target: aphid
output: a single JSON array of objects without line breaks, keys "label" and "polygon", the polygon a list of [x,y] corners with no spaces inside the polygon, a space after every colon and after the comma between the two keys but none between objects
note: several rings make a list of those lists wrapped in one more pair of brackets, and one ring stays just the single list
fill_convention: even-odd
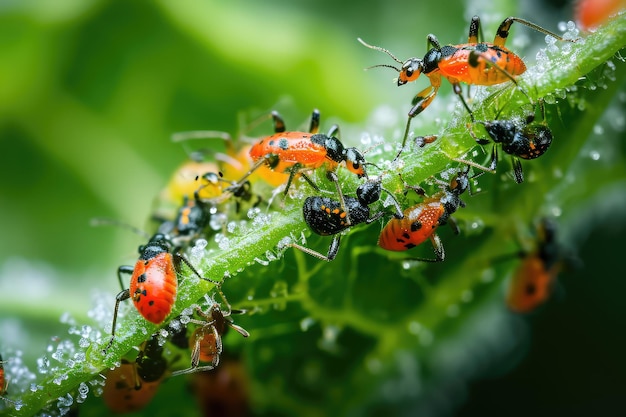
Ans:
[{"label": "aphid", "polygon": [[456,45],[441,45],[435,35],[429,34],[427,38],[428,46],[432,47],[425,55],[423,59],[417,58],[411,58],[403,62],[386,49],[376,46],[369,45],[359,38],[359,42],[369,48],[384,52],[399,64],[400,68],[385,64],[376,66],[388,67],[398,71],[399,75],[397,82],[398,86],[414,81],[423,73],[429,78],[430,86],[416,94],[412,101],[413,106],[408,113],[408,119],[400,151],[396,159],[399,157],[406,143],[412,118],[426,109],[434,99],[441,85],[441,77],[446,78],[452,85],[455,92],[473,119],[473,114],[462,95],[461,82],[473,85],[493,85],[511,81],[517,85],[515,78],[525,72],[526,66],[521,58],[504,46],[513,22],[521,23],[533,29],[562,41],[568,40],[533,23],[517,17],[509,17],[501,23],[496,33],[493,43],[479,42],[480,20],[478,16],[474,16],[471,21],[469,31],[468,43]]},{"label": "aphid", "polygon": [[[449,184],[445,184],[445,189],[415,205],[406,209],[402,218],[392,218],[383,229],[379,237],[378,245],[382,248],[391,251],[405,251],[413,248],[429,239],[432,243],[436,258],[409,258],[415,260],[429,262],[439,262],[445,260],[445,251],[440,238],[436,233],[438,226],[451,221],[451,215],[460,207],[465,207],[464,203],[459,196],[469,188],[468,167],[467,171],[461,171],[453,178]],[[417,192],[423,195],[423,189],[416,187]]]},{"label": "aphid", "polygon": [[519,313],[528,313],[545,303],[552,293],[556,282],[556,278],[562,268],[564,259],[563,254],[557,239],[557,226],[554,220],[543,218],[539,224],[537,232],[538,244],[533,252],[521,254],[524,258],[514,274],[510,283],[507,296],[507,304],[512,311]]},{"label": "aphid", "polygon": [[384,214],[383,210],[378,211],[372,215],[369,206],[379,200],[383,190],[389,195],[396,209],[395,216],[401,218],[402,212],[399,204],[393,195],[381,185],[382,178],[371,179],[360,185],[356,191],[356,198],[344,195],[338,183],[338,178],[334,172],[328,172],[329,179],[335,183],[339,200],[326,197],[315,196],[309,197],[304,201],[303,212],[304,220],[313,232],[322,236],[334,236],[326,256],[314,250],[295,243],[290,243],[286,246],[293,247],[313,256],[325,261],[332,261],[338,253],[342,231],[351,226],[363,223],[369,224],[381,218]]},{"label": "aphid", "polygon": [[304,172],[320,167],[325,164],[331,171],[344,161],[348,170],[360,177],[366,177],[365,159],[359,150],[355,148],[345,148],[336,136],[339,130],[337,126],[333,126],[327,134],[318,134],[320,113],[313,110],[309,132],[285,131],[284,122],[277,112],[272,113],[275,134],[263,138],[253,145],[250,150],[250,156],[255,162],[251,169],[233,186],[228,189],[233,190],[261,166],[267,166],[274,171],[289,174],[285,190],[286,195],[294,178],[298,175],[302,176],[315,190],[319,189]]},{"label": "aphid", "polygon": [[170,313],[176,299],[177,285],[177,277],[176,270],[182,261],[200,278],[218,284],[215,281],[202,277],[185,257],[177,253],[172,254],[172,243],[170,238],[163,234],[157,233],[151,238],[147,244],[139,247],[140,258],[134,266],[119,266],[118,271],[118,277],[121,287],[124,288],[122,276],[126,274],[131,275],[130,286],[117,294],[110,341],[105,349],[105,353],[112,344],[114,339],[118,312],[120,302],[130,298],[141,315],[147,320],[156,324],[161,324]]},{"label": "aphid", "polygon": [[[191,352],[191,365],[188,369],[173,372],[172,376],[204,371],[214,369],[219,363],[220,356],[222,352],[222,337],[228,327],[234,329],[244,337],[249,337],[249,333],[244,329],[233,322],[231,318],[232,314],[244,314],[246,310],[233,310],[222,292],[218,290],[226,306],[226,310],[222,311],[218,303],[213,303],[207,312],[203,311],[200,307],[196,307],[196,313],[204,320],[191,319],[189,322],[200,326],[193,333],[189,341]],[[201,362],[210,363],[207,365],[200,366]]]}]

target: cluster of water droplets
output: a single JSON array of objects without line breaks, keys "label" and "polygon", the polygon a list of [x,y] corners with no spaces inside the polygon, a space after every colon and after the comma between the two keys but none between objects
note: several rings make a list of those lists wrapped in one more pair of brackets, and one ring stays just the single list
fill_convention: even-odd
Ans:
[{"label": "cluster of water droplets", "polygon": [[574,51],[572,39],[578,44],[585,43],[584,38],[579,38],[579,31],[574,22],[570,21],[566,23],[562,22],[559,23],[559,30],[564,33],[562,35],[563,41],[557,39],[547,34],[545,38],[547,46],[539,50],[536,55],[536,62],[534,66],[528,70],[528,75],[532,77],[534,84],[539,85],[551,82],[550,78],[543,75],[555,67],[554,60],[558,59],[562,60],[566,56],[570,62],[574,62],[578,59]]}]

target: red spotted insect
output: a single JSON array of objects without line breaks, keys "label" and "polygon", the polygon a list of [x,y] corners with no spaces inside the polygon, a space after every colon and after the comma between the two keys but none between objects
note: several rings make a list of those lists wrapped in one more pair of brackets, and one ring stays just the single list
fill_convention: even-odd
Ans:
[{"label": "red spotted insect", "polygon": [[339,129],[335,124],[326,135],[318,133],[320,116],[319,111],[313,110],[309,132],[285,131],[285,124],[281,117],[276,112],[272,112],[275,134],[263,138],[252,146],[249,154],[255,162],[251,169],[233,186],[229,187],[229,191],[235,189],[254,172],[261,166],[267,166],[274,171],[289,174],[285,190],[286,195],[294,178],[298,175],[302,176],[315,190],[319,189],[304,172],[320,167],[325,164],[329,170],[334,170],[340,163],[344,162],[348,170],[360,177],[367,177],[365,166],[366,162],[361,152],[355,148],[345,148],[337,137]]},{"label": "red spotted insect", "polygon": [[[438,226],[450,222],[458,234],[456,226],[450,216],[460,207],[466,206],[459,196],[469,188],[468,170],[460,171],[448,184],[440,183],[445,189],[415,205],[406,209],[402,218],[392,218],[383,229],[379,237],[378,245],[384,249],[391,251],[405,251],[413,248],[429,239],[433,246],[436,258],[409,258],[413,260],[428,262],[439,262],[445,260],[445,251],[440,238],[436,233]],[[424,190],[419,187],[410,187],[420,194],[424,196]]]},{"label": "red spotted insect", "polygon": [[122,360],[121,366],[107,373],[102,396],[105,403],[110,410],[119,413],[126,413],[141,410],[152,400],[165,376],[168,366],[167,360],[163,356],[164,348],[159,344],[158,337],[154,336],[142,344],[138,355],[135,361]]},{"label": "red spotted insect", "polygon": [[303,208],[303,216],[306,223],[313,232],[322,236],[334,236],[326,255],[296,243],[290,243],[286,246],[295,248],[324,261],[332,261],[338,253],[342,231],[351,226],[363,223],[369,224],[381,218],[384,214],[383,209],[371,215],[370,205],[380,200],[382,191],[386,192],[392,200],[396,210],[395,216],[402,218],[402,212],[399,204],[393,195],[383,187],[381,182],[382,178],[370,179],[358,187],[356,191],[356,197],[344,196],[338,182],[338,178],[334,172],[328,172],[329,179],[335,183],[339,199],[338,201],[328,197],[313,196],[306,199]]},{"label": "red spotted insect", "polygon": [[500,24],[493,43],[479,42],[480,20],[478,16],[474,16],[470,23],[468,43],[457,45],[441,45],[435,35],[429,34],[427,38],[428,46],[432,47],[423,58],[411,58],[403,62],[386,49],[368,44],[359,38],[359,42],[369,48],[384,52],[401,65],[399,68],[391,65],[382,64],[373,67],[388,67],[398,71],[399,75],[397,82],[398,86],[414,81],[423,73],[429,78],[430,86],[416,94],[412,101],[413,106],[408,113],[408,119],[401,148],[397,158],[401,153],[406,143],[412,118],[427,108],[435,97],[441,85],[441,77],[446,78],[452,85],[455,92],[473,119],[473,114],[462,95],[461,82],[473,85],[493,85],[510,81],[517,84],[515,77],[525,73],[526,65],[521,58],[505,47],[510,28],[514,21],[562,41],[570,41],[531,22],[517,17],[509,17]]},{"label": "red spotted insect", "polygon": [[537,230],[538,244],[536,249],[529,253],[520,253],[523,259],[513,276],[509,286],[507,297],[507,304],[512,311],[519,313],[529,313],[547,301],[553,291],[557,276],[563,267],[564,261],[563,252],[557,240],[557,227],[555,221],[544,217],[539,224]]},{"label": "red spotted insect", "polygon": [[173,245],[169,237],[158,232],[151,238],[147,244],[139,247],[140,258],[134,266],[119,266],[118,271],[118,277],[121,287],[124,288],[122,275],[131,275],[130,285],[128,289],[122,290],[116,297],[110,342],[105,349],[105,353],[114,341],[119,306],[122,301],[130,298],[141,315],[147,320],[156,324],[161,324],[170,313],[175,302],[178,284],[176,271],[182,262],[190,268],[192,272],[200,278],[218,284],[217,282],[201,276],[189,261],[183,256],[177,253],[172,253]]},{"label": "red spotted insect", "polygon": [[[191,365],[188,369],[173,372],[172,376],[204,371],[214,369],[219,363],[220,356],[222,352],[222,337],[225,333],[228,327],[232,328],[244,337],[249,337],[249,333],[244,329],[233,322],[231,316],[235,314],[245,314],[246,310],[233,310],[221,290],[218,290],[227,309],[223,311],[218,303],[214,302],[206,312],[199,307],[196,308],[196,313],[204,320],[190,319],[190,323],[200,325],[195,330],[189,340],[189,344],[191,349]],[[209,363],[200,367],[201,362]]]}]

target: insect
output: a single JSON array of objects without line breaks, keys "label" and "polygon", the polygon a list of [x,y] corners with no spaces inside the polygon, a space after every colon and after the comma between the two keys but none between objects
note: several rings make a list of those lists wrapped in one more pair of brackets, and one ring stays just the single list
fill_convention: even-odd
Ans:
[{"label": "insect", "polygon": [[[551,144],[553,137],[552,132],[546,122],[545,107],[542,100],[540,106],[542,114],[542,122],[535,122],[535,112],[527,114],[525,120],[520,122],[512,120],[475,121],[475,123],[483,125],[490,138],[494,143],[492,150],[491,160],[488,169],[493,171],[496,167],[498,159],[497,144],[501,145],[503,151],[511,156],[514,172],[514,178],[517,183],[522,183],[524,179],[520,158],[527,160],[538,158],[546,152]],[[478,144],[483,145],[490,143],[489,139],[476,137],[474,132],[470,128],[470,133],[474,138]]]},{"label": "insect", "polygon": [[621,10],[626,9],[626,0],[578,0],[575,5],[574,8],[575,19],[578,26],[586,31],[594,31],[600,26],[608,21],[610,17],[615,15]]},{"label": "insect", "polygon": [[520,253],[523,259],[513,276],[509,286],[507,297],[507,304],[512,311],[519,313],[529,313],[548,300],[552,292],[557,276],[562,268],[564,258],[560,247],[557,241],[557,226],[554,220],[544,217],[540,222],[537,229],[538,244],[536,250],[530,253]]},{"label": "insect", "polygon": [[[216,163],[203,161],[188,160],[181,165],[174,173],[170,179],[167,186],[161,193],[161,198],[178,206],[185,198],[190,198],[198,190],[199,198],[208,199],[218,197],[223,191],[223,183],[213,176],[204,179],[205,173],[212,173],[214,174],[220,172],[220,168]],[[205,181],[199,189],[198,182],[200,178]]]},{"label": "insect", "polygon": [[398,71],[399,75],[397,82],[398,86],[417,80],[422,73],[429,78],[430,86],[416,94],[412,101],[412,107],[408,113],[408,119],[400,151],[396,158],[400,155],[406,143],[412,118],[427,108],[435,97],[441,85],[441,77],[446,78],[452,85],[455,92],[473,119],[473,113],[463,97],[460,83],[489,86],[510,81],[517,85],[515,78],[526,71],[524,60],[504,46],[511,26],[515,22],[523,24],[537,31],[553,37],[561,41],[570,41],[531,22],[517,17],[508,17],[501,23],[496,33],[493,43],[479,42],[480,20],[478,16],[474,16],[470,23],[468,43],[464,44],[442,46],[434,34],[427,35],[427,43],[430,48],[423,58],[411,58],[403,62],[386,49],[368,44],[359,38],[359,42],[368,48],[384,52],[400,65],[400,68],[384,64],[373,67],[387,67]]},{"label": "insect", "polygon": [[[511,156],[513,168],[514,178],[517,183],[522,183],[524,179],[520,158],[527,160],[538,158],[546,152],[552,143],[553,137],[552,132],[546,122],[545,107],[543,101],[539,101],[542,114],[542,122],[535,122],[535,112],[528,113],[523,121],[510,119],[503,120],[477,121],[473,123],[483,125],[490,139],[484,138],[478,138],[473,130],[469,129],[470,134],[479,145],[486,145],[493,142],[492,152],[489,165],[484,167],[471,161],[457,160],[473,166],[487,172],[495,173],[498,160],[498,145],[502,145],[502,150]],[[431,141],[436,140],[437,136],[433,135],[426,137]]]},{"label": "insect", "polygon": [[177,285],[177,276],[176,271],[181,262],[187,265],[195,275],[202,279],[218,284],[215,281],[202,277],[185,257],[177,253],[172,253],[173,246],[170,238],[166,235],[158,233],[151,238],[147,244],[139,247],[140,256],[134,267],[129,265],[118,267],[118,277],[121,287],[124,288],[122,275],[131,275],[130,286],[117,294],[112,326],[111,339],[104,351],[106,352],[112,344],[114,339],[118,312],[120,302],[130,298],[141,315],[147,320],[156,324],[162,323],[170,313],[176,299]]},{"label": "insect", "polygon": [[123,358],[121,366],[108,372],[106,378],[102,396],[107,407],[112,411],[121,413],[126,412],[138,411],[147,405],[155,395],[166,373],[168,365],[167,361],[163,356],[164,347],[160,346],[156,336],[152,336],[149,340],[142,344],[138,355],[134,363]]},{"label": "insect", "polygon": [[[249,337],[249,333],[244,329],[233,322],[231,318],[232,314],[244,314],[246,310],[233,310],[221,290],[218,290],[227,308],[223,312],[218,303],[214,302],[206,312],[199,307],[196,308],[196,313],[204,320],[190,319],[190,323],[200,325],[194,331],[189,341],[191,352],[191,365],[188,369],[173,372],[172,376],[204,371],[214,369],[219,363],[220,356],[222,352],[222,338],[228,327],[232,328],[244,337]],[[200,366],[200,362],[207,362],[210,364]]]},{"label": "insect", "polygon": [[[404,210],[403,217],[390,219],[379,236],[378,244],[381,248],[391,251],[403,251],[411,249],[429,239],[432,243],[436,258],[409,258],[413,260],[431,262],[439,262],[445,260],[445,251],[440,238],[436,233],[437,227],[450,221],[458,234],[458,230],[450,217],[459,207],[465,207],[464,203],[459,196],[469,188],[468,170],[460,171],[448,184],[440,183],[445,189],[415,205]],[[419,187],[410,187],[423,196],[424,190]]]},{"label": "insect", "polygon": [[260,167],[264,165],[277,172],[289,174],[285,190],[286,195],[295,176],[300,175],[315,189],[319,189],[303,171],[311,170],[326,164],[329,170],[333,170],[344,161],[348,170],[360,177],[367,177],[365,167],[366,161],[361,152],[355,148],[345,148],[336,136],[340,130],[336,125],[332,127],[327,134],[318,134],[320,117],[319,110],[313,110],[309,132],[286,131],[284,122],[277,112],[272,112],[275,134],[263,138],[252,146],[249,153],[255,163],[236,185],[228,187],[228,191],[234,189]]},{"label": "insect", "polygon": [[206,416],[219,416],[242,417],[251,415],[250,402],[249,376],[240,358],[223,356],[220,366],[212,371],[195,374],[191,384],[191,388],[202,414]]},{"label": "insect", "polygon": [[4,365],[5,361],[3,361],[1,354],[0,356],[0,399],[2,399],[8,402],[12,403],[12,401],[5,398],[4,396],[6,395],[8,386],[8,381],[5,376]]},{"label": "insect", "polygon": [[327,177],[335,183],[339,199],[338,201],[328,197],[313,196],[306,199],[303,208],[303,216],[306,223],[313,232],[322,236],[334,236],[326,255],[311,249],[295,243],[290,243],[286,246],[293,247],[324,261],[332,261],[336,256],[340,247],[341,232],[351,226],[363,223],[369,224],[381,218],[385,214],[382,210],[371,215],[370,205],[379,200],[384,190],[391,199],[396,209],[394,216],[402,218],[402,211],[399,204],[393,195],[381,185],[382,177],[371,179],[360,185],[356,191],[356,198],[344,195],[338,183],[338,178],[334,172],[328,172]]}]

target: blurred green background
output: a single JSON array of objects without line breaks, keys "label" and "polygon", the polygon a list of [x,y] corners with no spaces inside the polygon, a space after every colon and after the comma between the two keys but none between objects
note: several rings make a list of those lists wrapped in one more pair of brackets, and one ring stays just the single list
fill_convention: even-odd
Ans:
[{"label": "blurred green background", "polygon": [[[555,31],[557,22],[571,19],[571,4],[503,2],[497,9],[482,1],[434,3],[389,1],[222,1],[0,1],[0,41],[2,60],[0,67],[0,231],[0,348],[23,349],[27,359],[39,356],[64,310],[81,319],[92,304],[94,291],[118,292],[115,267],[133,260],[140,238],[124,230],[89,227],[89,219],[104,215],[143,228],[153,205],[153,200],[186,155],[181,145],[170,142],[171,133],[196,129],[211,129],[237,133],[241,113],[247,121],[277,107],[291,127],[305,122],[312,108],[320,108],[324,126],[337,119],[352,124],[364,123],[378,105],[387,104],[403,113],[417,88],[395,89],[391,70],[362,71],[367,66],[388,61],[385,56],[358,45],[356,37],[390,48],[400,58],[423,54],[427,33],[435,33],[442,42],[463,42],[471,15],[482,15],[485,36],[490,39],[500,21],[508,15],[522,16]],[[626,347],[623,325],[626,310],[620,296],[626,289],[620,259],[625,214],[622,206],[600,222],[592,216],[589,237],[576,242],[586,268],[567,277],[563,300],[532,319],[533,329],[528,355],[509,376],[490,375],[470,387],[468,402],[460,411],[461,415],[500,415],[504,408],[512,415],[586,415],[584,411],[626,409],[626,367],[621,353]],[[26,346],[15,346],[11,340],[26,340]],[[525,29],[523,39],[536,38]],[[449,85],[442,86],[442,95],[449,94]]]}]

